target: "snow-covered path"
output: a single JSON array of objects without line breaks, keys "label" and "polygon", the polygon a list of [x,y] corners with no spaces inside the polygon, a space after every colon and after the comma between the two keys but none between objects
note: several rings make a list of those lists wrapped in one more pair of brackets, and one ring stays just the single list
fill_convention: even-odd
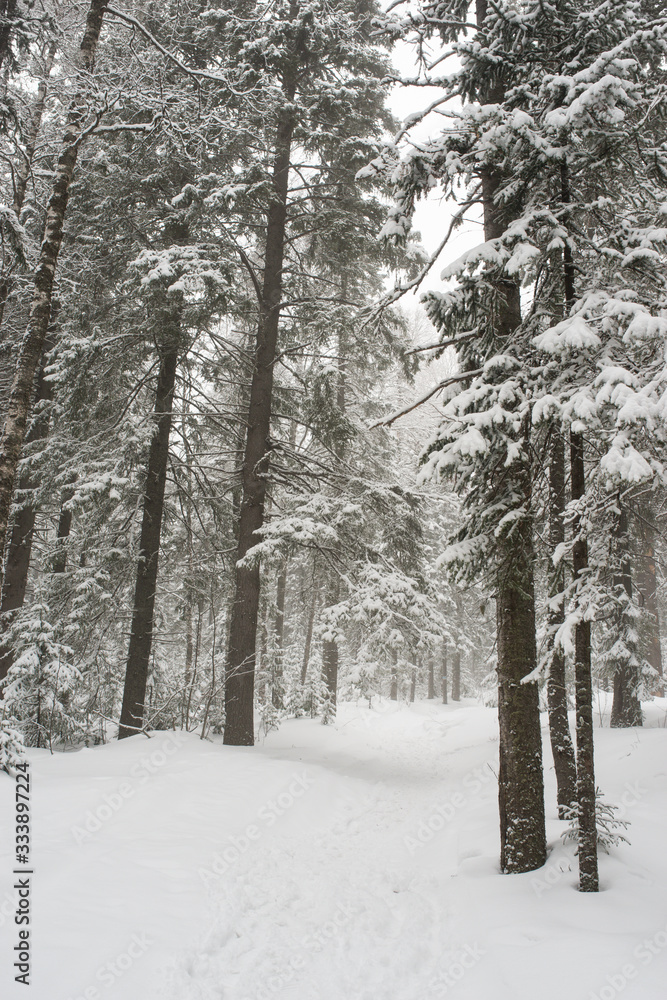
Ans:
[{"label": "snow-covered path", "polygon": [[13,983],[11,950],[16,940],[10,901],[9,779],[0,783],[3,828],[0,843],[0,997],[28,996],[32,1000],[312,1000],[423,1000],[450,995],[461,1000],[612,999],[620,992],[630,1000],[661,999],[667,971],[667,858],[663,848],[667,814],[665,702],[649,706],[649,729],[597,732],[598,778],[608,800],[623,804],[631,846],[622,845],[600,863],[604,890],[595,897],[576,893],[576,861],[558,837],[564,825],[555,819],[553,780],[549,772],[546,802],[552,855],[542,872],[508,878],[497,873],[496,712],[469,703],[454,707],[425,702],[410,708],[386,702],[373,707],[343,705],[335,727],[294,719],[253,749],[231,749],[172,733],[64,755],[33,754],[34,893],[33,898],[33,983],[29,990]]}]

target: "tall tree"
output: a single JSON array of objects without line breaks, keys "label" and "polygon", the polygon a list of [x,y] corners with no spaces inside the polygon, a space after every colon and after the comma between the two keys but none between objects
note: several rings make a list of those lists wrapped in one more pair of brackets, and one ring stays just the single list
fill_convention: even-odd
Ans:
[{"label": "tall tree", "polygon": [[44,234],[35,273],[29,323],[18,357],[16,373],[12,384],[4,427],[0,441],[0,552],[4,552],[9,517],[17,470],[29,415],[34,380],[47,335],[51,314],[53,291],[58,259],[63,238],[63,225],[82,136],[91,111],[86,94],[87,83],[92,73],[105,10],[105,0],[91,0],[79,52],[79,70],[78,90],[71,102],[56,168],[52,191],[47,207]]}]

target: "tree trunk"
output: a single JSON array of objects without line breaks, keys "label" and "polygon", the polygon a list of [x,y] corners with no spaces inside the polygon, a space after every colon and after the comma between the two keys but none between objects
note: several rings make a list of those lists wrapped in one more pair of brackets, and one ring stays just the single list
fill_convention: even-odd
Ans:
[{"label": "tree trunk", "polygon": [[[339,660],[339,651],[337,642],[333,640],[324,640],[322,651],[322,677],[324,684],[326,702],[324,706],[322,721],[326,724],[335,716],[337,704],[337,695]],[[340,582],[337,574],[330,584],[327,594],[327,607],[331,607],[338,603],[340,592]]]},{"label": "tree trunk", "polygon": [[641,541],[640,556],[640,586],[645,610],[648,635],[647,660],[657,675],[653,681],[652,693],[659,697],[664,697],[663,667],[660,634],[660,621],[657,597],[657,583],[655,553],[655,524],[650,502],[643,502],[640,508],[640,537]]},{"label": "tree trunk", "polygon": [[441,681],[442,701],[443,705],[448,703],[448,655],[447,644],[443,643],[441,667]]},{"label": "tree trunk", "polygon": [[413,666],[411,672],[410,697],[410,702],[414,703],[415,699],[416,689],[417,669],[416,666]]},{"label": "tree trunk", "polygon": [[452,701],[456,702],[460,701],[460,687],[461,665],[461,653],[458,644],[454,646],[452,669],[452,684],[451,693]]},{"label": "tree trunk", "polygon": [[277,582],[276,603],[274,623],[273,661],[272,668],[272,688],[271,693],[273,706],[280,710],[284,708],[283,665],[284,632],[285,612],[285,605],[288,563],[287,558],[280,571]]},{"label": "tree trunk", "polygon": [[428,664],[428,699],[433,700],[435,696],[434,669],[434,663],[432,657],[429,657]]},{"label": "tree trunk", "polygon": [[[546,840],[540,718],[537,683],[522,684],[522,679],[536,668],[534,568],[531,474],[528,455],[529,426],[525,423],[522,431],[523,461],[514,463],[512,480],[523,510],[510,539],[498,538],[496,604],[497,608],[498,696],[500,759],[499,763],[500,865],[504,873],[524,872],[541,867],[546,861]],[[501,345],[508,343],[521,321],[520,289],[516,281],[509,278],[498,281],[496,289],[495,337]],[[501,238],[509,221],[502,205],[496,204],[495,197],[503,178],[494,168],[484,166],[480,171],[482,190],[485,241]],[[502,103],[505,97],[505,83],[500,72],[489,78],[481,98],[482,103]],[[487,0],[476,0],[476,23],[482,31],[487,12]]]},{"label": "tree trunk", "polygon": [[[575,671],[577,770],[577,793],[579,820],[579,845],[578,849],[580,880],[579,889],[583,891],[598,892],[598,876],[596,813],[596,793],[594,761],[591,654],[591,627],[589,621],[581,620],[575,627]],[[571,433],[570,448],[571,462],[572,498],[579,501],[585,494],[584,440],[580,434]],[[573,569],[575,581],[580,581],[588,568],[588,545],[582,529],[581,517],[577,516],[574,521]]]},{"label": "tree trunk", "polygon": [[[501,843],[500,866],[504,873],[526,872],[541,867],[546,861],[546,842],[541,733],[537,683],[522,684],[523,678],[535,670],[536,664],[533,529],[529,458],[525,457],[522,463],[514,463],[513,481],[515,493],[520,497],[523,513],[509,540],[498,538],[497,597],[498,705],[500,745],[499,781],[499,806]],[[501,343],[506,342],[521,322],[519,285],[508,280],[500,282],[497,292],[496,336]],[[490,170],[482,170],[485,239],[489,241],[501,237],[506,225],[494,199],[502,178]],[[523,426],[523,451],[527,453],[528,425]]]},{"label": "tree trunk", "polygon": [[0,70],[11,54],[12,33],[16,17],[17,0],[0,0]]},{"label": "tree trunk", "polygon": [[71,528],[73,515],[71,509],[65,505],[70,501],[74,495],[74,490],[70,487],[63,490],[61,498],[61,508],[57,530],[55,550],[52,559],[52,571],[56,574],[61,574],[65,573],[67,562],[67,546]]},{"label": "tree trunk", "polygon": [[[0,440],[0,552],[4,552],[8,523],[18,466],[29,414],[34,378],[44,347],[49,325],[56,268],[63,237],[63,226],[71,184],[77,159],[81,132],[86,120],[88,108],[81,89],[70,106],[51,195],[46,210],[45,230],[34,279],[34,288],[27,330],[20,349],[16,371],[11,388],[4,428]],[[83,77],[91,74],[102,24],[106,0],[91,0],[79,57]]]},{"label": "tree trunk", "polygon": [[[578,814],[579,836],[578,855],[579,861],[580,891],[598,892],[599,886],[597,850],[596,796],[592,694],[591,635],[590,621],[581,619],[575,626],[575,680]],[[574,501],[580,501],[585,494],[584,440],[582,434],[570,432],[571,495]],[[573,571],[575,583],[581,583],[588,568],[588,543],[584,534],[581,516],[577,514],[573,522]],[[576,301],[575,268],[570,247],[567,243],[563,250],[563,273],[565,300],[568,312]],[[561,165],[561,195],[563,206],[569,206],[571,198],[567,163]]]},{"label": "tree trunk", "polygon": [[[0,634],[4,635],[11,625],[13,613],[23,606],[27,586],[36,512],[33,495],[36,484],[35,477],[28,472],[22,476],[19,485],[19,495],[26,497],[15,516],[7,549],[0,607]],[[35,416],[26,438],[26,443],[44,440],[48,434],[49,418],[42,411]],[[52,398],[52,383],[45,378],[44,359],[38,373],[35,394],[35,404],[50,402]],[[13,662],[13,652],[3,645],[0,649],[0,682],[4,679]],[[45,346],[45,357],[53,346],[53,339],[49,337]]]},{"label": "tree trunk", "polygon": [[[273,170],[273,198],[268,212],[264,272],[255,358],[250,393],[248,420],[242,475],[242,499],[239,520],[238,543],[225,680],[225,721],[224,743],[228,745],[254,745],[253,707],[256,642],[260,587],[260,568],[257,562],[250,566],[241,563],[248,551],[259,539],[258,532],[263,523],[269,460],[269,442],[272,407],[274,365],[278,340],[287,214],[288,185],[292,136],[295,122],[289,105],[281,113],[277,129]],[[294,94],[294,87],[286,95],[289,102]]]},{"label": "tree trunk", "polygon": [[301,688],[305,686],[311,649],[314,623],[318,593],[318,586],[313,579],[311,602],[308,616],[300,680]]},{"label": "tree trunk", "polygon": [[[627,728],[641,726],[643,721],[639,690],[641,680],[639,671],[638,644],[631,635],[635,630],[635,623],[629,621],[625,613],[621,609],[617,619],[618,627],[616,635],[617,640],[621,640],[626,650],[626,654],[617,664],[614,674],[613,699],[610,724],[612,728]],[[631,567],[628,550],[628,534],[629,526],[627,509],[619,495],[618,500],[620,511],[615,537],[616,556],[620,563],[619,571],[614,580],[616,591],[622,591],[627,599],[631,601],[633,591]]]},{"label": "tree trunk", "polygon": [[[30,176],[37,139],[39,135],[44,110],[49,79],[52,69],[56,51],[56,42],[51,42],[47,48],[44,60],[42,75],[38,87],[36,100],[26,132],[25,141],[25,151],[19,150],[20,158],[15,174],[13,205],[13,209],[19,222],[28,181]],[[6,273],[0,281],[0,327],[2,327],[4,312],[8,296],[11,289],[10,275]],[[3,45],[0,41],[0,50]]]},{"label": "tree trunk", "polygon": [[[527,516],[521,524],[519,538],[515,532],[512,550],[499,572],[497,595],[498,699],[500,742],[499,799],[501,834],[501,870],[506,873],[529,871],[542,866],[546,859],[546,843],[541,738],[538,691],[536,682],[525,684],[521,680],[536,667],[535,612],[532,572],[534,563],[532,521]],[[527,504],[530,497],[530,485],[526,471],[523,486]]]},{"label": "tree trunk", "polygon": [[[556,648],[554,642],[555,631],[565,621],[563,598],[557,608],[550,606],[548,612],[548,639],[550,659],[547,687],[550,738],[557,784],[558,816],[563,820],[566,816],[566,810],[576,802],[576,761],[569,727],[564,654],[560,647]],[[554,426],[549,468],[549,551],[552,556],[565,539],[564,513],[565,507],[565,466],[564,443],[560,431]],[[550,565],[550,597],[554,598],[564,592],[564,574],[561,563],[557,566]]]},{"label": "tree trunk", "polygon": [[178,320],[172,320],[171,329],[164,330],[165,340],[161,360],[155,399],[155,428],[150,446],[144,495],[140,546],[123,699],[118,738],[122,739],[141,730],[144,722],[144,709],[153,635],[153,626],[159,554],[175,382],[178,357],[179,329]]}]

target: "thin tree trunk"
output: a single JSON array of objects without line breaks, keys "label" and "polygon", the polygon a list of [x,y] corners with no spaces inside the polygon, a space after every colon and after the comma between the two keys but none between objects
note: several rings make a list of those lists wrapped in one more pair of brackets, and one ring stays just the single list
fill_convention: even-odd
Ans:
[{"label": "thin tree trunk", "polygon": [[[77,160],[81,132],[86,120],[88,108],[81,89],[70,106],[51,195],[47,206],[44,237],[40,250],[34,281],[34,288],[27,330],[20,349],[16,372],[11,389],[4,428],[0,441],[0,552],[4,553],[9,518],[16,477],[30,409],[33,382],[48,332],[56,268],[63,237],[63,226],[71,184]],[[101,30],[106,0],[91,0],[79,55],[82,77],[92,73],[95,54]]]},{"label": "thin tree trunk", "polygon": [[[452,684],[451,693],[452,701],[456,702],[460,701],[460,687],[461,665],[461,653],[458,645],[454,646],[452,669]],[[457,633],[456,641],[458,642],[458,634]]]},{"label": "thin tree trunk", "polygon": [[12,33],[16,16],[17,0],[0,0],[0,70],[11,54],[11,47]]},{"label": "thin tree trunk", "polygon": [[[38,87],[36,100],[26,132],[25,141],[25,151],[19,150],[20,159],[15,173],[13,207],[16,216],[19,221],[25,197],[25,193],[32,168],[32,163],[44,111],[48,86],[48,82],[52,69],[56,51],[56,43],[52,42],[47,46],[42,74]],[[11,289],[11,280],[8,273],[0,281],[0,327],[2,327],[4,312],[8,296]]]},{"label": "thin tree trunk", "polygon": [[172,320],[172,329],[164,329],[165,341],[160,366],[155,401],[155,428],[150,446],[143,502],[143,511],[138,564],[119,733],[119,739],[135,734],[143,726],[146,689],[153,639],[153,625],[159,555],[175,383],[178,357],[179,331],[179,320]]},{"label": "thin tree trunk", "polygon": [[271,693],[273,706],[281,711],[284,707],[283,668],[283,656],[286,590],[288,566],[288,560],[285,559],[277,580],[276,604],[274,622],[274,633],[272,675],[272,686]]},{"label": "thin tree trunk", "polygon": [[442,703],[447,705],[448,701],[448,653],[447,644],[443,643],[441,667],[441,681]]},{"label": "thin tree trunk", "polygon": [[[260,568],[258,562],[250,566],[241,563],[248,551],[259,539],[258,532],[263,525],[269,458],[269,441],[272,410],[274,366],[278,339],[287,215],[287,199],[292,137],[295,123],[292,109],[288,106],[281,113],[277,129],[273,173],[273,198],[268,212],[264,272],[254,369],[251,382],[247,431],[242,476],[243,491],[239,521],[238,544],[226,670],[224,743],[228,745],[254,745],[253,705],[256,643],[260,590]],[[286,87],[286,96],[289,102],[294,95],[294,86]]]},{"label": "thin tree trunk", "polygon": [[[324,721],[328,721],[331,714],[335,714],[337,701],[337,693],[339,662],[339,652],[336,640],[326,640],[323,644],[323,679],[325,684],[327,701]],[[344,416],[346,409],[346,368],[345,364],[347,352],[346,338],[343,329],[338,330],[338,356],[339,360],[337,392],[337,406],[340,414]],[[340,599],[340,579],[337,574],[331,583],[327,599],[327,607],[333,607]],[[343,462],[345,451],[344,441],[339,441],[334,444],[334,453],[339,462]],[[346,296],[346,288],[344,283],[341,292],[343,300]]]},{"label": "thin tree trunk", "polygon": [[640,557],[640,569],[641,589],[647,621],[648,639],[647,659],[657,676],[653,683],[653,694],[659,697],[664,696],[663,668],[660,634],[660,621],[657,597],[657,581],[655,555],[655,526],[650,502],[643,502],[640,511],[640,536],[641,542]]},{"label": "thin tree trunk", "polygon": [[429,657],[428,664],[428,699],[433,700],[435,696],[434,664],[432,657]]},{"label": "thin tree trunk", "polygon": [[308,616],[303,656],[300,679],[301,689],[305,686],[311,650],[314,623],[318,593],[318,587],[314,579],[313,581],[311,601]]},{"label": "thin tree trunk", "polygon": [[[596,792],[594,762],[591,653],[591,629],[589,620],[581,620],[575,627],[575,672],[577,759],[577,793],[579,820],[579,845],[578,849],[580,881],[579,887],[581,891],[598,892],[597,834],[596,823]],[[572,433],[570,442],[572,493],[573,500],[581,499],[585,492],[584,444],[582,435]],[[574,541],[573,552],[574,581],[580,581],[588,568],[588,545],[584,535],[580,515],[573,522]]]},{"label": "thin tree trunk", "polygon": [[67,505],[74,495],[74,489],[70,487],[64,489],[61,498],[61,508],[57,530],[55,551],[52,560],[52,571],[57,574],[64,574],[67,566],[67,546],[72,524],[73,514],[71,509]]},{"label": "thin tree trunk", "polygon": [[[555,631],[565,621],[563,598],[557,608],[550,605],[548,612],[548,636],[550,660],[547,687],[550,738],[557,784],[557,798],[559,819],[566,818],[566,812],[576,801],[576,766],[575,755],[569,727],[564,655],[561,647],[556,647],[554,641]],[[564,442],[560,431],[554,427],[549,466],[549,550],[552,556],[565,540],[564,514],[565,508],[565,465]],[[555,567],[552,562],[550,569],[550,595],[552,599],[564,592],[564,575],[562,563]]]},{"label": "thin tree trunk", "polygon": [[[592,691],[591,634],[590,621],[582,619],[575,625],[575,678],[578,818],[579,834],[578,856],[579,862],[579,891],[597,892],[599,888],[597,849],[596,796]],[[580,501],[585,494],[584,440],[582,434],[570,432],[571,495],[574,501]],[[588,568],[588,545],[579,513],[573,521],[573,571],[575,583],[581,583]],[[569,312],[575,301],[575,269],[570,246],[566,244],[563,251],[563,268],[565,300]],[[567,163],[561,163],[561,194],[563,205],[569,206],[571,199]]]},{"label": "thin tree trunk", "polygon": [[411,672],[410,697],[410,702],[414,704],[416,692],[416,681],[417,669],[414,665]]},{"label": "thin tree trunk", "polygon": [[[19,495],[27,495],[15,516],[7,549],[0,607],[0,635],[4,635],[11,625],[13,614],[23,606],[27,586],[36,513],[33,494],[36,484],[34,477],[28,472],[22,476],[19,485]],[[52,383],[45,378],[44,362],[39,368],[35,393],[35,404],[48,403],[52,398]],[[41,411],[35,417],[26,437],[26,443],[44,440],[48,433],[48,418]],[[13,652],[3,644],[0,648],[0,682],[4,679],[13,662]],[[45,356],[54,344],[50,336],[45,348]]]},{"label": "thin tree trunk", "polygon": [[[643,722],[639,691],[640,679],[637,643],[628,636],[628,631],[634,631],[634,623],[629,622],[622,611],[618,616],[618,629],[617,638],[622,640],[629,654],[635,653],[635,662],[629,662],[627,657],[618,663],[614,674],[613,699],[610,724],[611,728],[627,728],[641,726]],[[614,580],[615,587],[624,591],[626,597],[631,601],[633,593],[632,573],[628,549],[628,539],[629,523],[627,509],[619,495],[618,500],[620,512],[615,533],[616,555],[620,563],[620,571]]]}]

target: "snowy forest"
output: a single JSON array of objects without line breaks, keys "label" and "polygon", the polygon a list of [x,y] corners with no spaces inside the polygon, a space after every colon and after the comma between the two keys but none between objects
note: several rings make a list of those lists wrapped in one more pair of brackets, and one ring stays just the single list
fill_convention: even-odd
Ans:
[{"label": "snowy forest", "polygon": [[667,634],[667,5],[656,0],[243,0],[0,0],[0,906],[2,994],[44,1000],[431,1000],[534,1000],[659,1000],[667,977],[665,699],[662,652]]}]

